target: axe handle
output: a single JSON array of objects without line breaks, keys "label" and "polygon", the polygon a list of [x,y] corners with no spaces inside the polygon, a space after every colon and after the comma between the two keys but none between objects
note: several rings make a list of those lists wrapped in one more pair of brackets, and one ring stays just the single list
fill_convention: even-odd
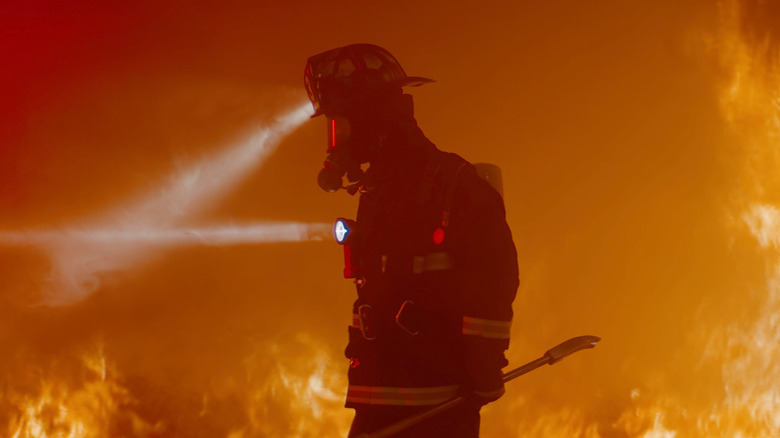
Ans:
[{"label": "axe handle", "polygon": [[[503,375],[503,380],[505,383],[513,379],[536,369],[546,364],[553,364],[558,362],[567,356],[583,349],[594,347],[601,338],[594,336],[580,336],[564,342],[549,350],[541,357],[508,372]],[[354,438],[385,438],[427,419],[452,408],[462,403],[466,400],[466,396],[459,396],[423,412],[416,414],[410,416],[397,422],[371,433],[364,433]]]},{"label": "axe handle", "polygon": [[[459,396],[430,409],[408,417],[374,432],[362,434],[355,438],[385,438],[397,433],[412,426],[461,404],[466,400],[466,396]],[[503,381],[507,382],[513,379],[529,372],[543,365],[550,363],[550,358],[546,355],[519,367],[504,374]]]}]

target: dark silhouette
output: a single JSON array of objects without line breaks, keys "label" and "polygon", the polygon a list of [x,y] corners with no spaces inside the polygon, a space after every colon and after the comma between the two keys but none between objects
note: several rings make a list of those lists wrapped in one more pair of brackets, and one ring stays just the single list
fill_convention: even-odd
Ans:
[{"label": "dark silhouette", "polygon": [[360,197],[356,221],[340,220],[336,227],[337,237],[345,246],[345,277],[355,279],[357,293],[346,351],[350,364],[346,406],[356,411],[349,437],[359,436],[463,394],[467,402],[398,434],[403,437],[479,437],[479,408],[504,394],[501,369],[508,364],[503,353],[508,348],[513,302],[518,284],[517,255],[505,217],[502,196],[478,174],[473,166],[457,155],[440,151],[423,135],[414,118],[412,98],[401,89],[433,81],[406,75],[395,58],[383,48],[367,44],[354,44],[309,57],[305,72],[305,85],[317,115],[326,115],[328,126],[328,156],[319,177],[319,186],[328,191],[345,190]]}]

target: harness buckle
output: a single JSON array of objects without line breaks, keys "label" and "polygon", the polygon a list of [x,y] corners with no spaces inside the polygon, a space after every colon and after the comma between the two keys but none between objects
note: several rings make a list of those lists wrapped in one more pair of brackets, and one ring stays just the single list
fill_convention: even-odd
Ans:
[{"label": "harness buckle", "polygon": [[417,320],[414,314],[415,303],[411,300],[407,300],[403,302],[395,316],[395,321],[397,326],[410,335],[415,336],[420,333]]},{"label": "harness buckle", "polygon": [[362,304],[364,305],[359,306],[357,310],[358,313],[357,316],[359,324],[359,328],[364,339],[369,340],[375,340],[377,336],[371,336],[369,332],[370,328],[369,322],[370,316],[370,312],[373,312],[373,307],[367,304]]}]

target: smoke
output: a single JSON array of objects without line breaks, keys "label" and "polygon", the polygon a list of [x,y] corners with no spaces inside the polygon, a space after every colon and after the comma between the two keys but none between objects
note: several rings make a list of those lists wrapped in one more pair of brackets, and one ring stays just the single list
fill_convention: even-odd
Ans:
[{"label": "smoke", "polygon": [[181,228],[181,224],[189,222],[213,206],[263,163],[284,137],[307,120],[311,114],[311,106],[307,103],[279,117],[271,126],[258,129],[216,155],[182,165],[162,183],[148,192],[73,226],[58,230],[41,230],[10,232],[0,232],[0,244],[34,245],[47,255],[51,263],[51,271],[46,282],[41,304],[52,305],[72,304],[87,297],[101,286],[103,274],[125,270],[151,262],[167,249],[188,244],[226,245],[246,243],[288,242],[321,239],[328,229],[327,224],[275,223],[260,223],[243,226],[222,226],[207,228]]},{"label": "smoke", "polygon": [[[388,40],[380,27],[397,30],[384,13],[369,21],[406,67],[442,77],[441,84],[418,95],[420,126],[441,147],[473,159],[500,162],[505,171],[507,211],[525,269],[516,303],[510,364],[521,365],[571,335],[594,334],[604,339],[597,347],[511,383],[504,398],[484,409],[482,437],[646,437],[775,436],[777,429],[777,299],[778,191],[776,71],[762,63],[777,46],[769,1],[721,1],[717,6],[668,1],[656,8],[617,2],[577,4],[526,4],[476,16],[437,6],[415,10],[408,27],[424,45]],[[57,228],[11,229],[0,236],[10,278],[43,282],[49,302],[78,304],[54,307],[4,306],[15,301],[14,287],[0,299],[0,436],[45,436],[344,437],[351,412],[342,407],[347,362],[342,354],[354,291],[340,275],[341,254],[337,245],[253,245],[258,242],[316,240],[325,224],[290,222],[206,222],[209,209],[239,218],[223,198],[264,162],[278,142],[266,126],[210,156],[183,161],[151,190]],[[282,37],[302,15],[291,9],[289,21],[248,7],[219,15],[196,5],[148,26],[160,28],[148,37],[164,60],[177,51],[184,70],[213,72],[243,96],[251,96],[260,72],[264,82],[297,81],[302,54],[313,53],[311,42]],[[262,199],[296,199],[292,203],[262,202],[269,216],[281,220],[349,214],[356,200],[288,185],[261,193]],[[334,34],[355,20],[317,10],[310,22],[287,35]],[[260,175],[270,188],[277,177],[303,182],[317,167],[266,168]],[[40,114],[31,128],[51,139],[82,134],[47,121],[58,115]],[[16,260],[30,256],[27,245],[43,250],[48,279]],[[192,102],[213,101],[205,81],[176,88]],[[127,96],[106,94],[105,108],[126,107]],[[157,78],[157,59],[131,60]],[[274,51],[258,57],[260,40],[273,41]],[[131,127],[147,117],[118,111]],[[139,173],[149,164],[140,160],[125,167]],[[301,153],[294,142],[278,154]],[[257,26],[268,15],[278,26]],[[92,118],[76,115],[85,131]],[[455,20],[441,20],[441,10],[451,11]],[[106,348],[89,348],[102,335]],[[96,289],[113,291],[83,300]],[[35,183],[20,172],[20,185]],[[337,41],[318,41],[324,51]],[[286,46],[278,41],[299,41],[300,46]],[[103,156],[83,156],[105,164]],[[146,134],[150,149],[156,132]]]},{"label": "smoke", "polygon": [[776,206],[759,204],[754,206],[744,214],[744,221],[748,226],[753,236],[755,236],[762,248],[770,247],[776,249],[780,248],[780,210]]},{"label": "smoke", "polygon": [[279,117],[271,127],[263,127],[250,133],[247,137],[214,156],[180,166],[161,186],[135,200],[102,215],[94,223],[101,224],[106,221],[116,223],[128,228],[169,226],[191,218],[211,207],[264,162],[284,137],[307,120],[312,113],[311,105],[307,103],[301,105],[292,111]]},{"label": "smoke", "polygon": [[29,245],[38,247],[50,258],[51,270],[48,279],[48,293],[43,305],[60,305],[71,304],[83,299],[100,287],[105,274],[139,267],[143,263],[149,263],[166,250],[194,245],[226,245],[295,242],[322,240],[330,234],[331,225],[322,223],[312,224],[288,222],[284,223],[262,223],[204,228],[194,228],[170,229],[147,227],[104,229],[68,229],[41,231],[0,232],[0,244],[23,246]]}]

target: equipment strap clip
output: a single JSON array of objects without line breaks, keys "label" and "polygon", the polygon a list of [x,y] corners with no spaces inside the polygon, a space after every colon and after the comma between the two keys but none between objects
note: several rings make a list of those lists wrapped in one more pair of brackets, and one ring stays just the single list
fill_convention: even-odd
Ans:
[{"label": "equipment strap clip", "polygon": [[358,312],[357,317],[360,330],[364,339],[369,340],[375,340],[377,336],[373,336],[369,333],[370,328],[369,324],[370,314],[373,310],[372,306],[366,304],[360,305],[357,310]]},{"label": "equipment strap clip", "polygon": [[420,329],[414,330],[418,327],[408,327],[415,322],[414,310],[415,304],[413,300],[407,300],[403,302],[395,316],[395,322],[397,326],[410,335],[415,336],[420,333]]}]

